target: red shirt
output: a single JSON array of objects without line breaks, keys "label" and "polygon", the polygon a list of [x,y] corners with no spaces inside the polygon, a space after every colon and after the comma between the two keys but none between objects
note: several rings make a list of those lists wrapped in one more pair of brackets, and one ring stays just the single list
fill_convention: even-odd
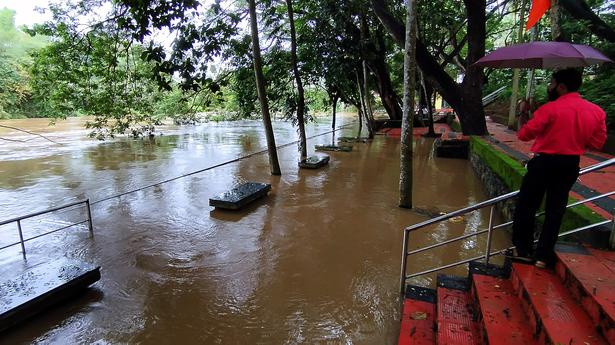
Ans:
[{"label": "red shirt", "polygon": [[576,92],[571,92],[558,97],[555,101],[549,102],[535,111],[534,117],[525,124],[517,133],[518,139],[525,141],[536,139],[530,150],[535,153],[577,155],[583,154],[586,148],[600,150],[606,141],[606,114],[600,107],[584,99]]}]

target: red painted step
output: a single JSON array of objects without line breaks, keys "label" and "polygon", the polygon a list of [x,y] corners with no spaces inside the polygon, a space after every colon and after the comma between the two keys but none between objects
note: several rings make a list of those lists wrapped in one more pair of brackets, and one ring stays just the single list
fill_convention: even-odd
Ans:
[{"label": "red painted step", "polygon": [[596,331],[593,323],[588,315],[574,300],[571,294],[565,287],[555,272],[545,269],[540,269],[530,265],[513,263],[512,282],[530,319],[530,325],[535,320],[536,330],[540,344],[552,344],[607,345],[606,340]]},{"label": "red painted step", "polygon": [[435,331],[435,304],[427,302],[410,299],[405,299],[401,323],[400,334],[398,340],[398,345],[434,345],[436,340]]},{"label": "red painted step", "polygon": [[599,330],[611,345],[615,345],[615,273],[609,269],[610,258],[615,259],[615,253],[591,250],[579,253],[557,252],[558,260],[556,267],[557,272],[574,297],[583,307]]},{"label": "red painted step", "polygon": [[522,308],[518,297],[512,286],[512,282],[508,279],[503,279],[484,275],[474,274],[472,276],[473,283],[472,290],[472,294],[480,309],[482,335],[486,337],[487,343],[491,345],[533,345],[537,344],[533,337],[532,329]]},{"label": "red painted step", "polygon": [[588,248],[589,252],[593,255],[601,260],[602,264],[608,268],[615,274],[615,252],[611,251],[598,250],[596,249]]},{"label": "red painted step", "polygon": [[440,287],[437,288],[437,322],[438,326],[437,337],[437,345],[474,345],[481,344],[478,328],[478,324],[473,317],[473,310],[472,301],[468,292]]}]

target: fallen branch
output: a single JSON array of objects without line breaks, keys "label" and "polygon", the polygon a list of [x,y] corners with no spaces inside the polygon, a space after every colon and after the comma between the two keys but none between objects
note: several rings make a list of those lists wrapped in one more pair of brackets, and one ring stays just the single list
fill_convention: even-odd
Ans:
[{"label": "fallen branch", "polygon": [[[50,139],[47,137],[43,135],[15,127],[4,125],[0,125],[0,127],[5,128],[11,129],[23,132],[32,135],[38,136],[53,143],[60,145],[64,145],[62,144]],[[26,141],[12,139],[2,138],[3,140],[20,142],[24,142]]]}]

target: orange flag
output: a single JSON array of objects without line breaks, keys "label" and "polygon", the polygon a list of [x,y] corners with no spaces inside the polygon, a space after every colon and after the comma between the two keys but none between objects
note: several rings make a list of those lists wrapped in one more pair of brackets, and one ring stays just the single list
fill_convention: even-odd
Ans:
[{"label": "orange flag", "polygon": [[545,13],[551,6],[551,0],[532,0],[531,8],[526,26],[526,31],[535,25]]}]

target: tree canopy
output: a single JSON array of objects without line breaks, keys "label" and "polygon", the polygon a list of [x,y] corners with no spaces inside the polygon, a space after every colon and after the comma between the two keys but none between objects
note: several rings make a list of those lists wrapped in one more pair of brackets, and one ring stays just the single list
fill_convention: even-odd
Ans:
[{"label": "tree canopy", "polygon": [[[232,113],[238,117],[259,116],[246,6],[243,2],[182,0],[74,0],[50,6],[53,20],[27,29],[15,28],[12,10],[0,10],[0,37],[4,43],[0,50],[0,114],[23,114],[29,116],[63,117],[82,114],[94,116],[89,125],[96,136],[148,133],[162,117],[171,116],[182,122],[195,120],[194,113],[215,109]],[[308,120],[314,112],[338,98],[362,112],[366,111],[362,94],[391,119],[401,119],[402,70],[404,37],[403,4],[384,0],[293,0],[296,41],[296,68],[306,93],[304,114]],[[484,93],[510,84],[512,70],[484,70],[473,65],[485,52],[513,41],[518,24],[519,0],[438,0],[417,3],[417,64],[429,89],[438,91],[458,114],[465,134],[484,134],[486,129],[481,99]],[[256,3],[259,22],[263,69],[271,111],[296,122],[299,99],[292,62],[290,26],[286,0],[263,0]],[[612,57],[615,53],[613,35],[615,24],[615,4],[604,0],[579,1],[561,0],[561,39],[593,45]],[[610,128],[615,128],[615,96],[608,90],[614,77],[613,66],[587,67],[583,94],[608,110]],[[552,33],[549,18],[545,17],[539,25],[538,39],[549,40]],[[539,72],[539,77],[548,78],[547,72]],[[545,86],[539,83],[538,92]]]}]

